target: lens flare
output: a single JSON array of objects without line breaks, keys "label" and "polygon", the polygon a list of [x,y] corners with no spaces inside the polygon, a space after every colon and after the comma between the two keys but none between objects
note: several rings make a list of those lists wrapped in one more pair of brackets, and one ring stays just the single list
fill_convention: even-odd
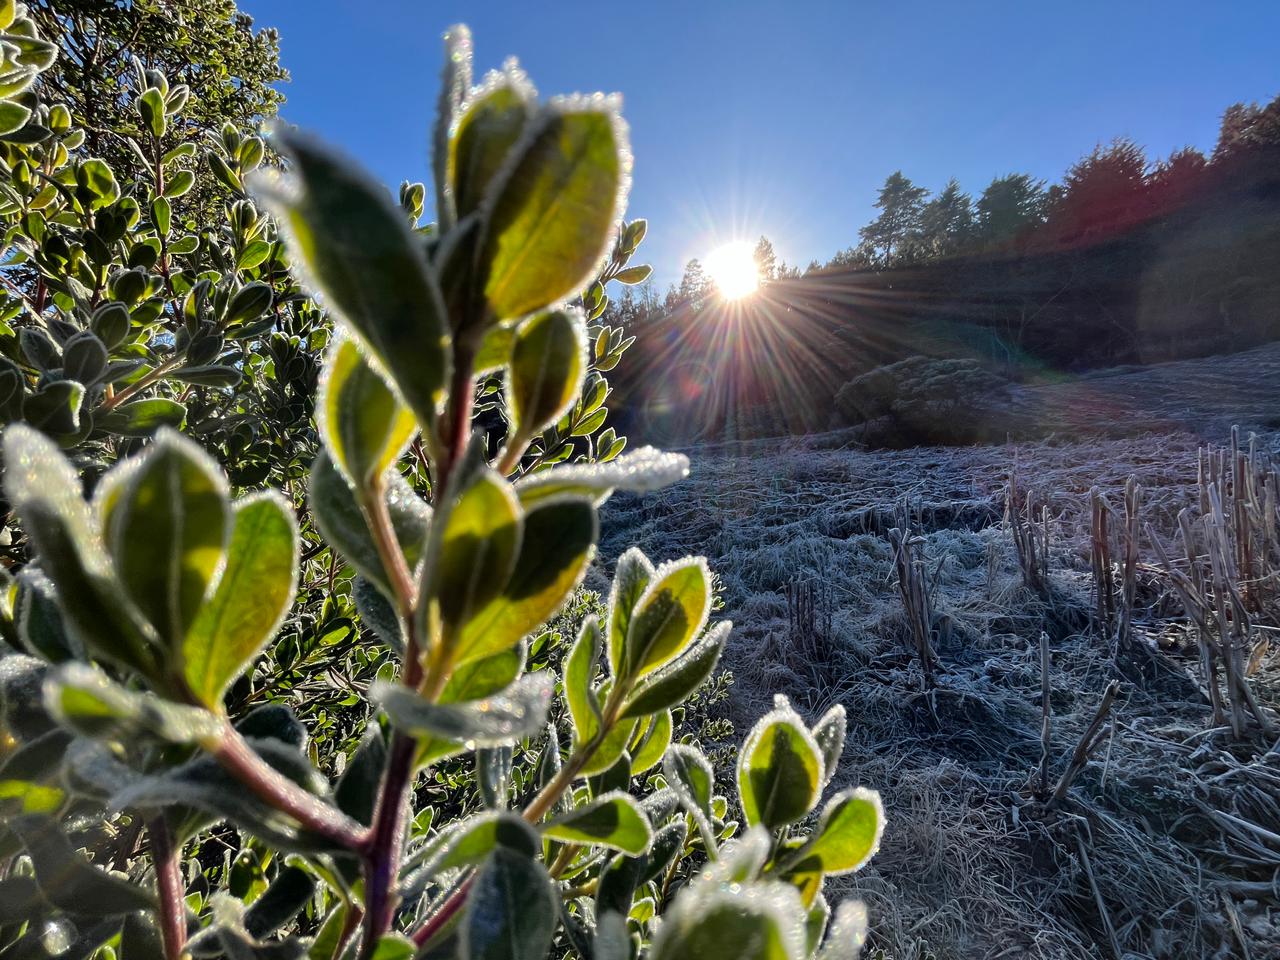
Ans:
[{"label": "lens flare", "polygon": [[707,255],[705,267],[708,275],[714,283],[722,297],[729,300],[736,300],[754,293],[759,285],[758,267],[754,258],[752,245],[744,241],[734,241],[719,247]]}]

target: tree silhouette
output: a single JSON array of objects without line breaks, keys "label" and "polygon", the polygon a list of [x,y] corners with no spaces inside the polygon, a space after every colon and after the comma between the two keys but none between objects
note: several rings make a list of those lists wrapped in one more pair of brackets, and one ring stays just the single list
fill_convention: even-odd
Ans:
[{"label": "tree silhouette", "polygon": [[880,190],[875,207],[881,211],[878,217],[859,231],[860,237],[878,259],[890,264],[920,231],[922,215],[928,191],[915,185],[898,170],[889,176]]}]

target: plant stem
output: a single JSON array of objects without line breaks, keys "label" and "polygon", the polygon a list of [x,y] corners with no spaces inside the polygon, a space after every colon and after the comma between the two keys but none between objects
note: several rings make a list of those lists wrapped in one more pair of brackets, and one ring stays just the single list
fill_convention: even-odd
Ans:
[{"label": "plant stem", "polygon": [[281,774],[262,759],[235,730],[228,725],[219,740],[208,748],[216,760],[260,799],[297,820],[303,827],[324,838],[345,848],[354,850],[362,847],[366,832],[363,827],[334,807],[308,792]]},{"label": "plant stem", "polygon": [[402,855],[408,794],[412,779],[416,741],[399,730],[393,733],[387,765],[365,851],[366,912],[365,917],[366,934],[361,956],[370,957],[379,938],[390,930],[398,900],[396,888]]},{"label": "plant stem", "polygon": [[150,386],[162,378],[182,362],[182,357],[173,357],[162,363],[142,378],[117,393],[99,407],[100,410],[109,411],[132,397],[142,390]]},{"label": "plant stem", "polygon": [[[600,732],[569,759],[552,780],[539,793],[522,814],[524,821],[535,825],[554,805],[568,788],[606,738],[616,720],[616,714],[620,708],[622,697],[611,697],[605,711],[606,723],[602,723]],[[449,923],[455,914],[463,907],[473,879],[469,878],[458,885],[436,912],[412,936],[414,943],[420,947],[426,944]]]},{"label": "plant stem", "polygon": [[163,817],[158,817],[148,822],[147,830],[150,838],[157,881],[161,934],[166,960],[181,960],[185,951],[186,939],[186,924],[184,890],[180,867],[180,851]]},{"label": "plant stem", "polygon": [[[383,482],[379,479],[362,499],[367,521],[367,525],[374,540],[381,562],[391,581],[391,586],[396,595],[397,611],[407,624],[411,624],[416,595],[416,588],[395,532],[387,506]],[[417,668],[417,653],[411,632],[404,660],[406,675]]]}]

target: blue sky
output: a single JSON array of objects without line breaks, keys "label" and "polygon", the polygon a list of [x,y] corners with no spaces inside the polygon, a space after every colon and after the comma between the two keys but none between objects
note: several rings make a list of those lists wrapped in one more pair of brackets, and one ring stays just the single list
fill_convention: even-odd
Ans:
[{"label": "blue sky", "polygon": [[451,22],[467,22],[474,31],[478,74],[516,54],[543,94],[601,90],[623,92],[637,161],[629,213],[651,221],[644,251],[662,285],[677,279],[685,261],[726,240],[768,234],[784,260],[802,265],[854,243],[884,177],[896,169],[932,190],[952,176],[976,193],[994,176],[1019,170],[1052,180],[1097,143],[1128,135],[1158,156],[1185,145],[1211,148],[1222,108],[1237,100],[1268,100],[1280,92],[1280,0],[1025,2],[722,2],[650,0],[461,3],[444,0],[240,0],[241,9],[281,32],[282,60],[293,75],[282,116],[342,144],[389,183],[428,179],[425,151],[441,58],[439,35]]}]

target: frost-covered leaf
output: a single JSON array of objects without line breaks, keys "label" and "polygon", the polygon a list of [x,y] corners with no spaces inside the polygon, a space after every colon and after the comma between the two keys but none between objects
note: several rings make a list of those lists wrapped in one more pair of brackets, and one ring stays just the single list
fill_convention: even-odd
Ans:
[{"label": "frost-covered leaf", "polygon": [[586,338],[583,318],[577,311],[553,310],[533,316],[519,324],[515,329],[508,361],[506,392],[508,418],[514,438],[525,439],[534,437],[546,427],[555,423],[572,405],[579,395],[586,364]]},{"label": "frost-covered leaf", "polygon": [[868,862],[878,849],[884,826],[883,807],[878,792],[859,787],[842,791],[829,799],[824,807],[817,826],[807,841],[789,862],[788,867],[793,872],[817,871],[831,876],[856,871]]},{"label": "frost-covered leaf", "polygon": [[637,724],[635,736],[627,749],[632,758],[632,775],[637,776],[646,772],[660,764],[672,740],[672,719],[670,710],[665,709],[653,714],[646,722]]},{"label": "frost-covered leaf", "polygon": [[[310,473],[308,500],[320,531],[328,543],[339,551],[364,578],[376,585],[385,596],[392,596],[389,580],[354,490],[326,453],[321,451],[314,462]],[[387,507],[398,542],[411,569],[416,566],[423,553],[432,515],[431,509],[396,471],[388,471],[385,482]]]},{"label": "frost-covered leaf", "polygon": [[453,133],[449,140],[447,178],[451,187],[457,217],[461,219],[479,208],[490,185],[503,166],[534,112],[536,94],[523,72],[510,65],[501,72],[491,72],[477,89],[471,91],[463,105]]},{"label": "frost-covered leaf", "polygon": [[713,672],[732,629],[732,622],[724,621],[717,624],[681,656],[644,679],[629,698],[623,712],[624,717],[647,715],[683,703]]},{"label": "frost-covered leaf", "polygon": [[712,795],[715,783],[714,772],[707,758],[696,748],[683,744],[673,744],[664,758],[663,769],[668,783],[676,793],[687,810],[707,821],[712,815]]},{"label": "frost-covered leaf", "polygon": [[602,846],[637,856],[647,851],[652,839],[652,831],[648,821],[633,798],[617,790],[598,797],[583,806],[575,808],[540,826],[544,835],[557,840]]},{"label": "frost-covered leaf", "polygon": [[188,688],[207,706],[219,710],[224,689],[246,668],[279,627],[294,598],[299,550],[298,531],[291,506],[278,494],[266,492],[236,503],[231,535],[226,554],[226,563],[212,597],[201,607],[182,644],[183,671]]},{"label": "frost-covered leaf", "polygon": [[860,901],[846,900],[838,905],[825,942],[817,956],[817,960],[858,960],[868,933],[868,922],[866,906]]},{"label": "frost-covered leaf", "polygon": [[744,816],[748,825],[761,824],[774,829],[799,820],[809,812],[818,799],[825,773],[821,753],[811,733],[782,697],[780,705],[759,720],[745,741],[738,757],[737,782]]},{"label": "frost-covered leaf", "polygon": [[34,867],[36,881],[45,899],[74,916],[81,917],[119,916],[141,910],[148,911],[155,909],[154,899],[148,889],[120,875],[111,874],[93,865],[78,852],[53,818],[41,815],[12,817],[5,824],[20,840]]},{"label": "frost-covered leaf", "polygon": [[461,924],[461,955],[468,960],[544,960],[549,952],[558,917],[558,897],[545,868],[540,862],[508,847],[496,847],[476,873],[469,892]]},{"label": "frost-covered leaf", "polygon": [[415,419],[380,375],[365,360],[354,341],[343,336],[335,341],[326,358],[317,401],[317,424],[332,459],[357,491],[370,491],[375,480],[400,458],[417,430]]},{"label": "frost-covered leaf", "polygon": [[843,753],[847,722],[845,707],[841,704],[836,704],[829,709],[812,728],[812,732],[822,754],[825,771],[823,787],[829,784],[837,768]]},{"label": "frost-covered leaf", "polygon": [[500,320],[528,315],[574,293],[587,283],[604,255],[628,185],[630,159],[625,126],[619,117],[617,100],[602,98],[563,100],[541,108],[515,150],[514,160],[495,180],[487,207],[488,217],[479,261],[484,267],[484,293],[492,318]]},{"label": "frost-covered leaf", "polygon": [[608,604],[607,629],[607,639],[610,668],[615,677],[619,675],[623,667],[623,651],[633,612],[638,601],[652,581],[654,569],[651,563],[639,548],[633,547],[625,551],[617,561]]},{"label": "frost-covered leaf", "polygon": [[102,518],[103,531],[120,583],[131,601],[144,615],[170,649],[178,648],[208,595],[224,562],[231,519],[228,484],[218,465],[192,441],[165,428],[138,461],[127,466],[127,475]]},{"label": "frost-covered leaf", "polygon": [[220,729],[219,721],[208,710],[172,703],[149,694],[128,690],[113,681],[99,669],[83,663],[66,663],[50,673],[45,682],[44,693],[46,708],[60,723],[77,732],[93,737],[132,740],[143,734],[171,743],[193,743],[216,735]]},{"label": "frost-covered leaf", "polygon": [[641,493],[660,489],[687,477],[689,461],[685,455],[660,451],[652,447],[644,447],[607,463],[575,464],[563,466],[533,474],[517,482],[516,489],[522,503],[527,505],[547,498],[568,494],[593,497],[598,504],[615,490]]},{"label": "frost-covered leaf", "polygon": [[523,512],[510,485],[489,468],[475,474],[452,503],[438,514],[426,563],[423,567],[419,595],[432,605],[420,604],[420,614],[424,619],[431,611],[438,614],[445,643],[451,646],[457,659],[465,662],[469,657],[466,647],[457,643],[470,620],[500,597],[512,573],[520,550],[524,527]]},{"label": "frost-covered leaf", "polygon": [[442,397],[451,361],[444,307],[438,286],[420,245],[391,196],[356,163],[301,132],[281,126],[274,133],[275,144],[290,161],[288,175],[282,182],[259,178],[256,184],[286,233],[289,250],[307,285],[323,294],[325,306],[337,313],[395,382],[399,392],[424,428],[433,424]]},{"label": "frost-covered leaf", "polygon": [[23,424],[7,427],[4,436],[4,489],[8,499],[33,544],[43,570],[57,589],[64,623],[88,650],[155,677],[160,671],[153,631],[123,596],[112,575],[110,562],[99,538],[88,504],[82,499],[79,477],[53,441]]},{"label": "frost-covered leaf", "polygon": [[515,566],[501,594],[483,607],[468,622],[459,641],[460,663],[488,656],[509,648],[544,623],[557,612],[580,580],[590,562],[598,535],[598,520],[594,507],[586,500],[566,499],[536,505],[525,514],[523,537]]},{"label": "frost-covered leaf", "polygon": [[484,746],[507,744],[538,733],[544,723],[555,682],[550,673],[540,672],[523,677],[501,694],[481,700],[447,704],[433,703],[402,685],[376,681],[371,689],[370,698],[385,710],[393,725],[416,736],[427,735]]},{"label": "frost-covered leaf", "polygon": [[694,885],[683,890],[676,898],[654,938],[651,954],[652,960],[701,960],[708,957],[733,957],[739,960],[803,960],[804,952],[803,908],[794,889],[779,883],[749,884],[742,889],[705,885]]},{"label": "frost-covered leaf", "polygon": [[597,620],[594,616],[589,616],[584,620],[577,637],[564,661],[563,693],[576,730],[583,731],[597,726],[600,721],[600,705],[592,685],[602,649],[602,641]]},{"label": "frost-covered leaf", "polygon": [[662,565],[655,571],[647,588],[636,604],[632,613],[622,654],[622,675],[639,677],[651,673],[678,656],[702,630],[709,614],[712,596],[710,575],[704,558],[690,557]]}]

